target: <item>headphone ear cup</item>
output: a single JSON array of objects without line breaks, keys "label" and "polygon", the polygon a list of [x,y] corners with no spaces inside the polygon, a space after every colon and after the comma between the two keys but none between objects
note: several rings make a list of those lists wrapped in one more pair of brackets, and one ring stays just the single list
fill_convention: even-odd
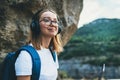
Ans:
[{"label": "headphone ear cup", "polygon": [[58,25],[58,35],[62,30],[63,26],[62,22],[58,17],[59,22]]},{"label": "headphone ear cup", "polygon": [[58,33],[56,34],[58,34],[62,31],[59,25],[58,28]]},{"label": "headphone ear cup", "polygon": [[40,34],[40,30],[39,21],[35,20],[32,20],[31,24],[30,25],[31,31],[32,31],[35,36],[36,34],[36,36]]},{"label": "headphone ear cup", "polygon": [[63,29],[63,25],[62,21],[59,16],[57,16],[58,22],[58,34],[61,33],[62,29]]},{"label": "headphone ear cup", "polygon": [[35,28],[35,23],[33,19],[30,25],[31,30],[33,31]]}]

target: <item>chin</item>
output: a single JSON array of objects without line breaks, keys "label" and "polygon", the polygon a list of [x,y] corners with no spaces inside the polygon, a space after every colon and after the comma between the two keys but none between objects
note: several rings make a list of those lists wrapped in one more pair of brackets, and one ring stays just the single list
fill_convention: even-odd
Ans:
[{"label": "chin", "polygon": [[49,36],[53,37],[57,35],[58,34],[49,34]]}]

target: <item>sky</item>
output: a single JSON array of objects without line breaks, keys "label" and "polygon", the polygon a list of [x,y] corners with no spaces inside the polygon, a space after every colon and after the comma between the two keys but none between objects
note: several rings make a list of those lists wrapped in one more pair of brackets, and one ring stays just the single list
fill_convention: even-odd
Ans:
[{"label": "sky", "polygon": [[80,19],[78,24],[78,28],[82,27],[83,25],[93,21],[99,18],[116,18],[120,19],[120,0],[83,0],[83,9],[80,15]]}]

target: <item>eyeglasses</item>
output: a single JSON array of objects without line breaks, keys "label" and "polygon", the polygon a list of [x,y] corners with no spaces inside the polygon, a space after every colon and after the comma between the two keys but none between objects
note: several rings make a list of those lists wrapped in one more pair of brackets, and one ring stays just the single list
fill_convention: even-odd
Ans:
[{"label": "eyeglasses", "polygon": [[51,25],[51,24],[55,26],[58,26],[58,21],[53,21],[50,19],[45,17],[45,19],[44,17],[41,21],[40,19],[40,23],[42,21],[44,21],[46,25]]}]

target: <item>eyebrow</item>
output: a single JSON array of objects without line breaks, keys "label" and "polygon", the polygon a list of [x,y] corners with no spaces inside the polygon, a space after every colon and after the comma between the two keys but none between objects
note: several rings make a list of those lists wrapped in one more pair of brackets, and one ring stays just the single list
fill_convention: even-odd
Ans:
[{"label": "eyebrow", "polygon": [[[43,17],[42,19],[46,18],[51,19],[51,17]],[[54,18],[52,19],[58,21],[58,19],[56,18]]]}]

